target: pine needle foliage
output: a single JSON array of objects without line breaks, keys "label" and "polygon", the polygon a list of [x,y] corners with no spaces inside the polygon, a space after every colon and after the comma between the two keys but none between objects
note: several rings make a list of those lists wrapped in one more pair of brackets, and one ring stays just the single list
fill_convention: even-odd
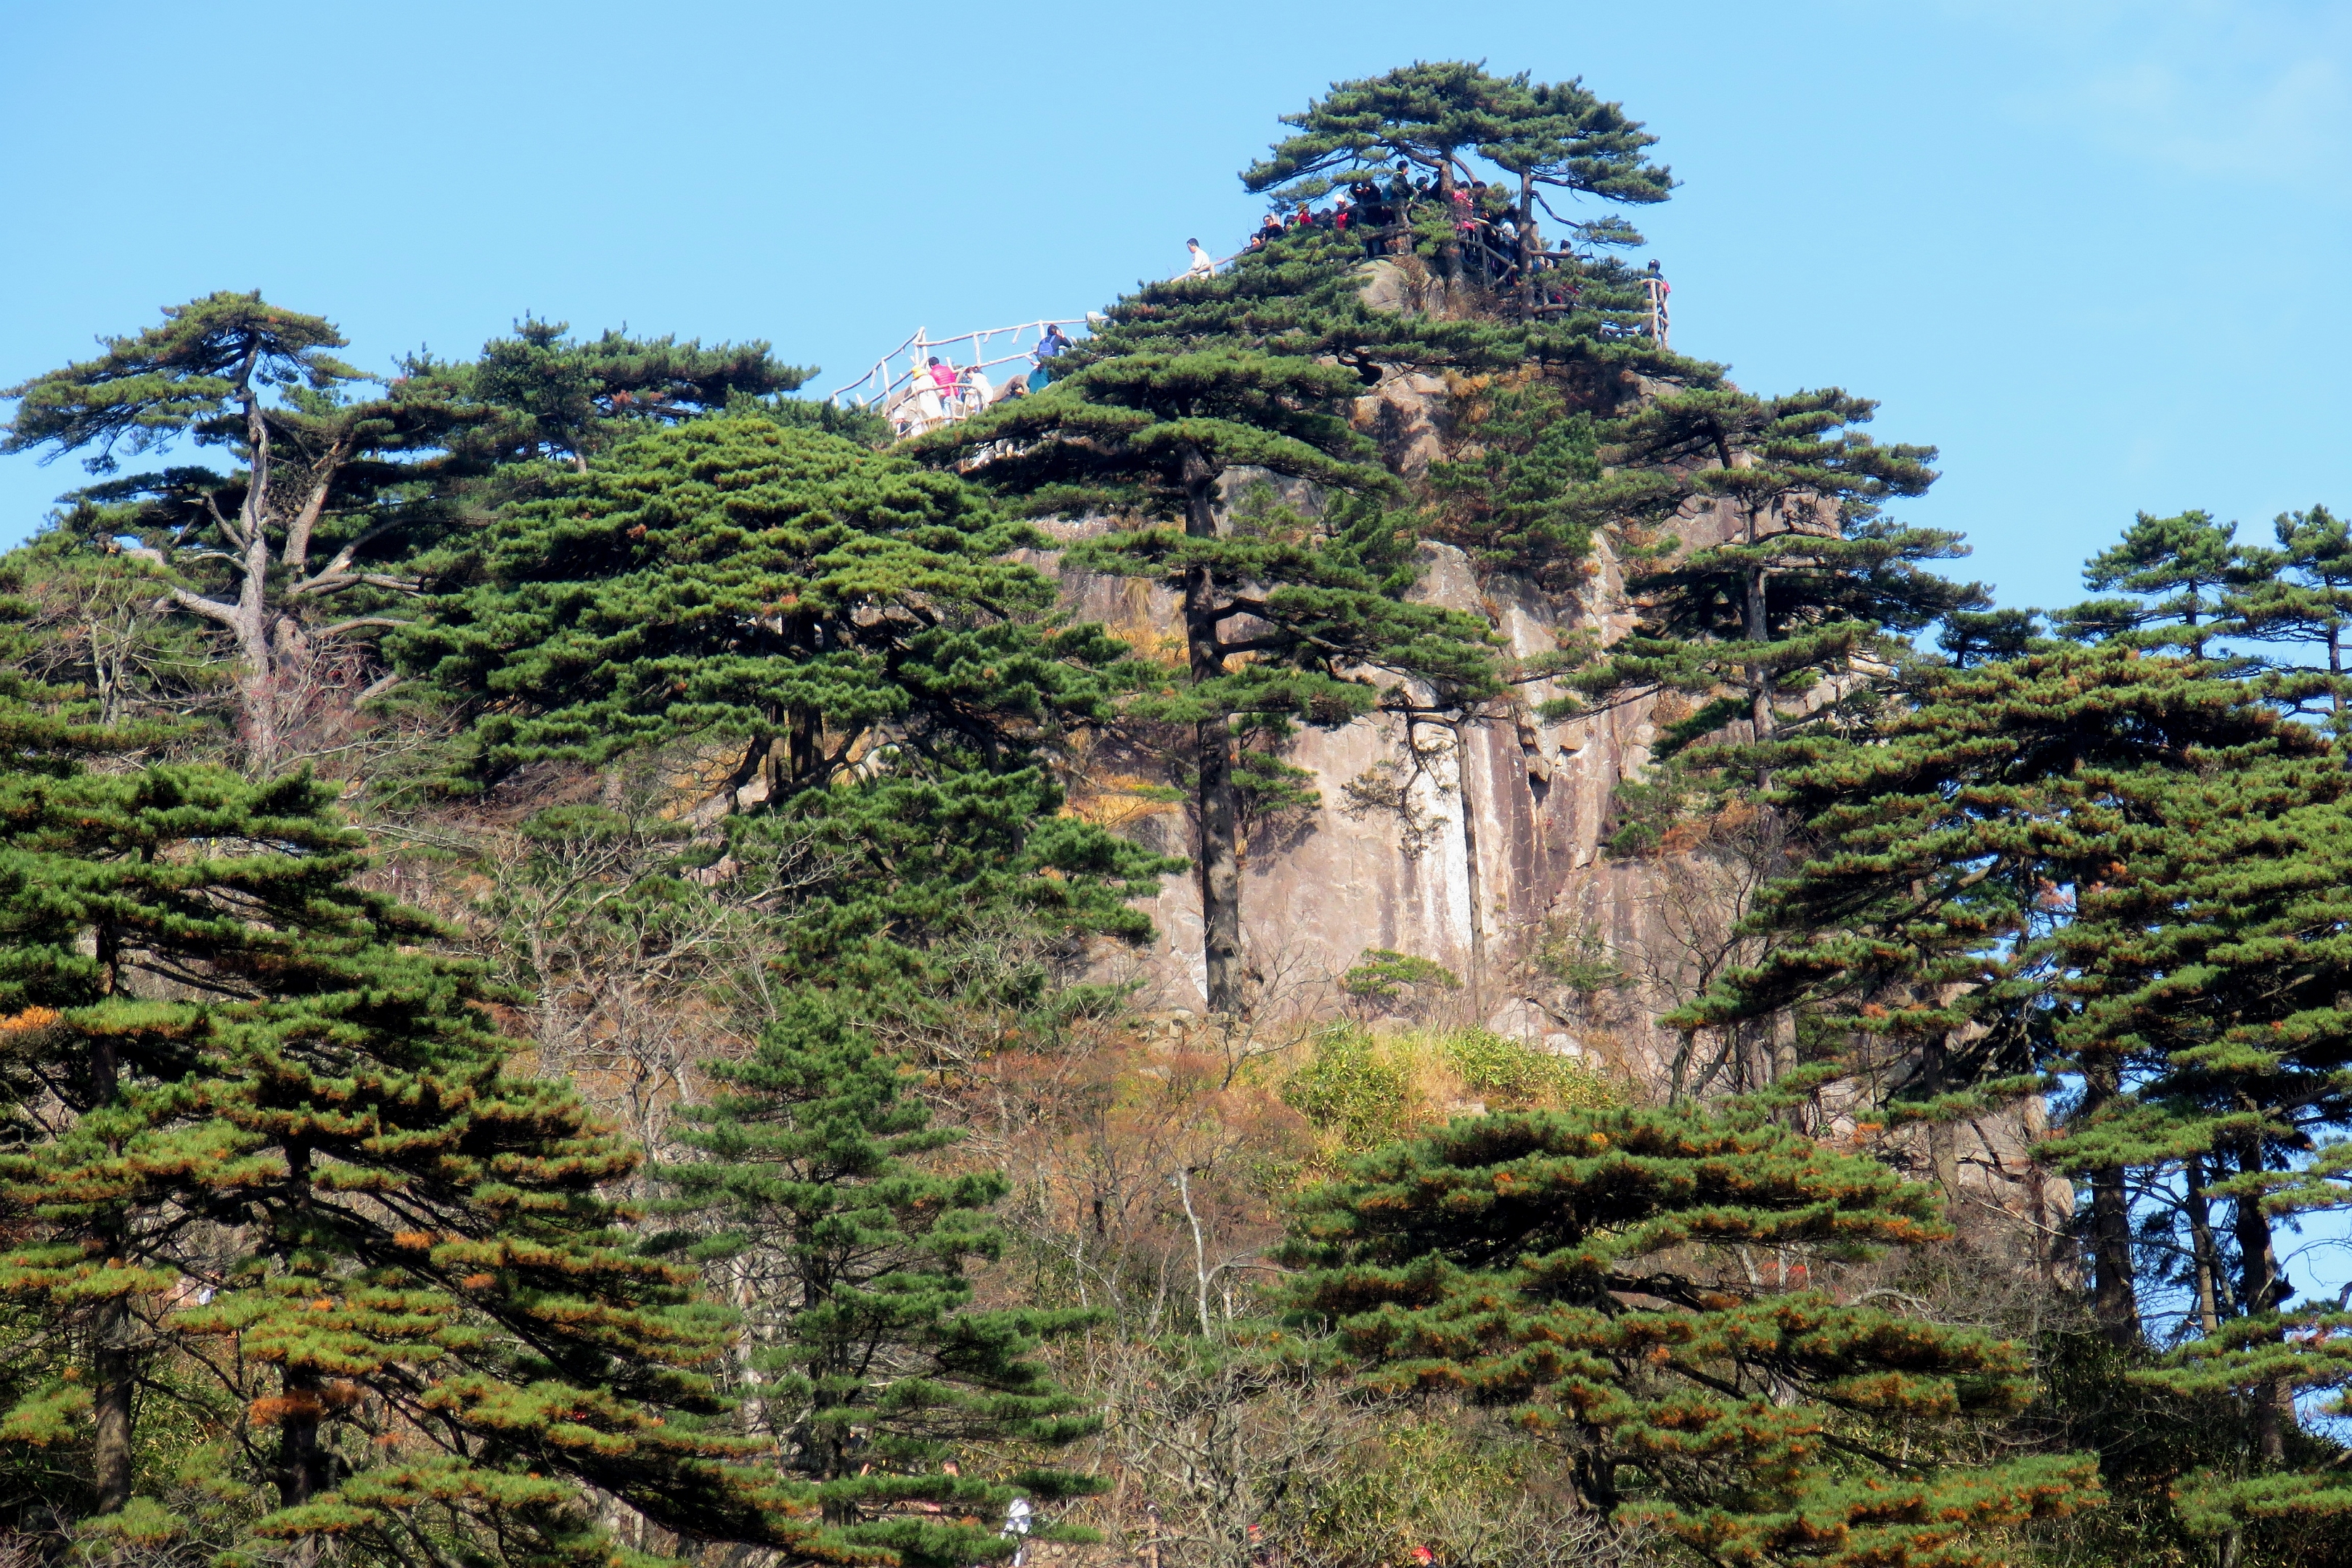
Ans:
[{"label": "pine needle foliage", "polygon": [[2054,1152],[2064,1169],[2121,1165],[2154,1175],[2193,1167],[2187,1200],[2191,1225],[2205,1226],[2216,1201],[2228,1210],[2236,1269],[2226,1318],[2215,1309],[2219,1249],[2193,1239],[2196,1326],[2145,1379],[2183,1395],[2229,1394],[2251,1417],[2245,1448],[2181,1484],[2183,1516],[2198,1533],[2221,1534],[2289,1514],[2304,1521],[2352,1511],[2340,1447],[2312,1443],[2300,1429],[2297,1403],[2352,1387],[2352,1356],[2338,1337],[2352,1330],[2352,1314],[2324,1296],[2296,1305],[2274,1232],[2282,1217],[2352,1207],[2341,1130],[2352,1120],[2352,782],[2337,756],[2308,748],[2169,780],[2150,832],[2119,849],[2114,874],[2080,893],[2078,915],[2055,935],[2083,1003],[2056,1030],[2062,1052],[2105,1051],[2126,1059],[2129,1097],[2068,1129]]},{"label": "pine needle foliage", "polygon": [[1586,500],[1589,488],[1602,478],[1594,421],[1586,412],[1570,413],[1559,389],[1540,379],[1499,379],[1457,400],[1454,417],[1455,457],[1431,464],[1425,479],[1433,502],[1423,536],[1464,548],[1485,570],[1520,573],[1558,592],[1580,586],[1595,535],[1594,518]]},{"label": "pine needle foliage", "polygon": [[1717,1562],[1874,1565],[1992,1563],[2009,1560],[2004,1531],[2031,1521],[2063,1517],[2097,1500],[2093,1461],[2083,1456],[2044,1456],[1987,1465],[1942,1462],[1955,1426],[2014,1412],[2031,1394],[2022,1350],[1977,1329],[1949,1327],[1803,1289],[1775,1293],[1739,1283],[1727,1256],[1736,1247],[1838,1256],[1946,1235],[1936,1198],[1872,1160],[1832,1152],[1759,1117],[1630,1108],[1477,1117],[1366,1155],[1305,1201],[1294,1226],[1295,1310],[1335,1331],[1339,1344],[1373,1388],[1463,1396],[1562,1447],[1586,1502],[1624,1526],[1650,1525]]},{"label": "pine needle foliage", "polygon": [[527,318],[516,322],[511,336],[490,340],[474,363],[444,363],[419,355],[404,363],[402,386],[432,387],[458,401],[495,412],[471,437],[469,445],[500,465],[554,460],[584,469],[590,458],[650,426],[671,424],[723,410],[735,401],[796,390],[815,371],[781,363],[764,341],[711,345],[668,336],[644,340],[609,330],[593,339],[573,339],[567,323]]},{"label": "pine needle foliage", "polygon": [[[2325,740],[2219,665],[2146,655],[2118,642],[1921,676],[1908,706],[1864,742],[1822,744],[1776,788],[1811,834],[1809,859],[1762,900],[1757,923],[1780,938],[1760,964],[1735,973],[1684,1021],[1716,1024],[1794,1005],[1848,1053],[1838,1070],[1910,1064],[1888,1108],[1898,1125],[1985,1113],[2003,1097],[2076,1073],[2084,1088],[2041,1157],[2086,1184],[2093,1310],[2111,1342],[2137,1354],[2143,1340],[2130,1213],[2132,1192],[2179,1181],[2196,1304],[2170,1349],[2130,1375],[2184,1402],[2221,1398],[2243,1414],[2235,1451],[2169,1483],[2182,1525],[2198,1535],[2259,1534],[2288,1512],[2305,1521],[2352,1506],[2335,1477],[2335,1447],[2300,1429],[2296,1404],[2346,1386],[2352,1371],[2336,1339],[2352,1321],[2331,1301],[2293,1303],[2273,1231],[2284,1216],[2345,1206],[2342,1146],[2327,1140],[2352,1113],[2352,1040],[2341,999],[2352,990],[2343,942],[2352,779]],[[2213,1205],[2230,1212],[2226,1249],[2214,1237]]]},{"label": "pine needle foliage", "polygon": [[430,567],[439,584],[429,621],[394,637],[391,655],[437,691],[477,707],[478,765],[488,777],[548,756],[597,762],[683,740],[727,741],[743,747],[730,785],[761,781],[769,802],[834,781],[878,752],[915,769],[1003,765],[1061,726],[1107,710],[1101,671],[1120,651],[1090,627],[1054,633],[1037,624],[1054,604],[1054,585],[1034,569],[1003,558],[1034,536],[986,506],[967,485],[832,437],[742,414],[693,421],[625,443],[584,474],[557,480],[548,499],[520,506]]},{"label": "pine needle foliage", "polygon": [[[2084,1075],[2083,1119],[2094,1122],[2121,1108],[2133,1070],[2129,1043],[2076,1030],[2060,1044],[2061,1020],[2080,1012],[2096,993],[2072,955],[2079,889],[2102,888],[2167,836],[2166,802],[2200,773],[2262,766],[2272,757],[2307,757],[2320,742],[2210,667],[2116,648],[2058,648],[2022,658],[1946,670],[1918,668],[1904,697],[1859,737],[1819,736],[1791,744],[1771,796],[1804,834],[1805,858],[1759,899],[1753,923],[1772,937],[1763,957],[1685,1009],[1678,1023],[1717,1027],[1791,1008],[1811,1021],[1832,1070],[1872,1075],[1902,1059],[1914,1068],[1890,1106],[1896,1125],[1984,1113],[2000,1097],[2042,1085],[2041,1075],[2065,1068]],[[2112,1337],[2137,1342],[2124,1162],[2068,1159],[2088,1183],[2095,1310]]]},{"label": "pine needle foliage", "polygon": [[[1434,182],[1440,218],[1437,249],[1449,279],[1460,277],[1460,251],[1449,204],[1475,153],[1519,177],[1517,219],[1523,233],[1531,233],[1543,188],[1622,204],[1664,201],[1674,184],[1669,171],[1645,155],[1656,141],[1616,104],[1603,101],[1577,81],[1535,85],[1527,73],[1503,79],[1466,61],[1417,62],[1372,78],[1333,83],[1327,95],[1282,121],[1295,129],[1241,174],[1245,188],[1284,203],[1311,200],[1344,179],[1379,174],[1390,160],[1421,170]],[[1587,244],[1640,244],[1622,219],[1609,218],[1573,226]]]},{"label": "pine needle foliage", "polygon": [[[360,837],[335,819],[327,790],[299,775],[257,784],[220,768],[169,764],[102,773],[90,766],[125,741],[24,702],[22,691],[0,716],[15,764],[0,782],[0,1026],[18,1108],[0,1180],[11,1223],[0,1291],[80,1352],[0,1419],[0,1438],[71,1456],[86,1482],[54,1489],[47,1504],[84,1536],[193,1540],[247,1552],[331,1536],[403,1561],[417,1552],[488,1551],[496,1560],[605,1564],[613,1550],[583,1498],[585,1482],[684,1533],[783,1543],[791,1528],[764,1500],[761,1474],[733,1463],[744,1442],[711,1426],[726,1407],[706,1368],[728,1345],[727,1318],[697,1298],[690,1276],[624,1247],[604,1187],[634,1171],[637,1156],[563,1086],[513,1074],[478,974],[431,952],[449,932],[352,880],[366,864]],[[194,1411],[203,1437],[175,1475],[141,1475],[135,1418]]]},{"label": "pine needle foliage", "polygon": [[1150,940],[1152,923],[1134,901],[1156,895],[1161,877],[1184,869],[1185,861],[1156,855],[1060,810],[1065,795],[1042,766],[996,773],[977,769],[883,778],[796,795],[777,810],[740,816],[727,826],[728,853],[739,862],[772,865],[791,892],[778,903],[766,960],[780,981],[861,996],[859,1009],[919,1006],[949,981],[938,960],[983,934],[1027,931],[1063,953],[1093,936],[1135,944]]},{"label": "pine needle foliage", "polygon": [[[2223,633],[2234,646],[2308,650],[2322,660],[2328,678],[2325,691],[2331,721],[2341,733],[2352,678],[2346,671],[2345,645],[2347,626],[2352,627],[2352,525],[2321,505],[2305,511],[2282,514],[2273,522],[2275,547],[2252,546],[2244,550],[2245,570],[2225,600]],[[2312,668],[2308,658],[2266,653],[2259,656],[2266,671],[2304,670]]]},{"label": "pine needle foliage", "polygon": [[[967,1265],[1000,1256],[1004,1239],[987,1212],[1008,1187],[995,1172],[942,1173],[934,1158],[961,1135],[934,1125],[902,1068],[830,1005],[805,994],[790,1001],[749,1058],[707,1065],[719,1094],[682,1111],[673,1135],[698,1158],[661,1171],[677,1195],[664,1206],[682,1226],[650,1244],[655,1250],[681,1249],[740,1283],[752,1336],[743,1397],[746,1424],[779,1466],[789,1502],[823,1524],[796,1545],[801,1560],[950,1568],[1008,1558],[1019,1543],[996,1529],[1015,1493],[1053,1500],[1098,1489],[1087,1477],[1019,1459],[1067,1446],[1099,1426],[1035,1359],[1040,1343],[1096,1321],[1085,1310],[975,1309]],[[982,1445],[1015,1456],[1001,1476],[961,1475],[950,1461]]]},{"label": "pine needle foliage", "polygon": [[2121,541],[2093,557],[2084,568],[2084,584],[2095,591],[2120,590],[2128,596],[2089,601],[2057,613],[2054,623],[2061,635],[2083,641],[2116,640],[2130,647],[2182,650],[2200,659],[2225,616],[2230,589],[2245,579],[2245,550],[2234,538],[2235,524],[2217,523],[2209,513],[2195,510],[2168,518],[2140,512]]},{"label": "pine needle foliage", "polygon": [[1703,700],[1665,733],[1667,755],[1744,718],[1748,740],[1767,747],[1788,732],[1835,722],[1867,687],[1833,685],[1859,658],[1899,663],[1903,640],[1951,611],[1980,608],[1989,599],[1981,585],[1954,584],[1926,566],[1967,552],[1954,533],[1898,526],[1879,516],[1885,500],[1922,494],[1932,481],[1932,447],[1877,444],[1857,427],[1874,416],[1875,405],[1832,388],[1766,399],[1717,387],[1664,396],[1611,428],[1603,458],[1634,470],[1622,499],[1633,512],[1661,517],[1687,498],[1723,501],[1728,537],[1673,556],[1627,584],[1643,611],[1641,629],[1569,682],[1582,696],[1618,702],[1637,695],[1676,691]]}]

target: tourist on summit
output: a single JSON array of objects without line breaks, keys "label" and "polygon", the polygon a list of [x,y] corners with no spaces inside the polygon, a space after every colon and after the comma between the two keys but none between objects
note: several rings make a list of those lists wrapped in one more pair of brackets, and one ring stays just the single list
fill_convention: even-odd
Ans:
[{"label": "tourist on summit", "polygon": [[1047,362],[1055,356],[1068,350],[1071,345],[1057,324],[1048,324],[1031,357],[1035,368],[1027,374],[1027,391],[1033,394],[1043,390],[1052,383],[1053,375]]},{"label": "tourist on summit", "polygon": [[1283,223],[1277,215],[1268,212],[1256,233],[1261,243],[1269,243],[1273,240],[1280,238],[1284,231]]},{"label": "tourist on summit", "polygon": [[1190,260],[1186,274],[1190,278],[1203,278],[1213,275],[1214,268],[1214,262],[1197,238],[1192,238],[1187,241]]},{"label": "tourist on summit", "polygon": [[[903,434],[920,434],[936,426],[941,422],[943,414],[940,387],[932,374],[918,373],[910,377],[908,399],[915,411]],[[934,357],[927,370],[939,364],[939,361]]]}]

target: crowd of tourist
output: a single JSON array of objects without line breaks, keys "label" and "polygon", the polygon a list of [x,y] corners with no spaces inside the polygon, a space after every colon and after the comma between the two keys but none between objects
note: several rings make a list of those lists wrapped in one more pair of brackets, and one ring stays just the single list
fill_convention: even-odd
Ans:
[{"label": "crowd of tourist", "polygon": [[1542,268],[1557,263],[1553,253],[1524,247],[1508,193],[1501,185],[1473,179],[1441,192],[1437,182],[1426,174],[1416,176],[1409,163],[1400,163],[1385,184],[1369,174],[1346,185],[1342,198],[1324,208],[1303,203],[1289,214],[1270,213],[1249,242],[1254,250],[1294,229],[1310,226],[1360,237],[1368,258],[1400,252],[1410,247],[1410,229],[1418,209],[1443,205],[1457,241],[1468,254],[1479,255],[1490,282],[1499,283],[1528,264]]},{"label": "crowd of tourist", "polygon": [[[1538,235],[1522,231],[1516,208],[1506,187],[1473,178],[1443,190],[1429,174],[1415,176],[1411,164],[1400,163],[1385,183],[1369,174],[1346,184],[1342,197],[1326,207],[1302,203],[1290,212],[1269,212],[1246,246],[1254,252],[1293,231],[1312,228],[1360,238],[1367,259],[1412,251],[1418,220],[1432,208],[1440,208],[1468,270],[1488,288],[1512,290],[1531,279],[1534,303],[1539,308],[1576,311],[1585,304],[1585,285],[1572,252],[1547,248]],[[1649,293],[1652,332],[1663,336],[1668,287],[1654,259],[1641,279]],[[1209,270],[1195,240],[1193,276]]]},{"label": "crowd of tourist", "polygon": [[931,355],[886,403],[885,412],[899,437],[915,435],[971,416],[1003,398],[1027,396],[1051,384],[1051,361],[1073,346],[1058,323],[1047,323],[1037,345],[1029,355],[1030,368],[1008,377],[1001,385],[991,381],[981,365],[959,367],[939,355]]}]

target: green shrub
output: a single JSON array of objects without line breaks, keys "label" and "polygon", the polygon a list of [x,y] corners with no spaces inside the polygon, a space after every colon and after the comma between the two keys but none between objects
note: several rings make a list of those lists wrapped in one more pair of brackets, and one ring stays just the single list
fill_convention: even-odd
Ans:
[{"label": "green shrub", "polygon": [[1632,975],[1624,969],[1596,922],[1577,929],[1557,918],[1547,922],[1535,959],[1538,969],[1590,1000],[1601,991],[1627,989],[1634,983]]},{"label": "green shrub", "polygon": [[1595,1108],[1616,1103],[1619,1098],[1613,1083],[1579,1058],[1554,1054],[1484,1028],[1472,1027],[1449,1033],[1439,1040],[1439,1055],[1469,1089],[1489,1100],[1517,1106],[1540,1106],[1562,1110]]},{"label": "green shrub", "polygon": [[1420,1097],[1415,1091],[1409,1069],[1360,1028],[1341,1027],[1328,1030],[1317,1038],[1310,1059],[1281,1087],[1280,1098],[1344,1152],[1361,1152],[1409,1134],[1419,1120]]},{"label": "green shrub", "polygon": [[1388,1001],[1396,998],[1403,986],[1459,990],[1461,983],[1456,975],[1433,961],[1390,950],[1366,949],[1356,966],[1344,973],[1340,985],[1348,994],[1367,1001]]}]

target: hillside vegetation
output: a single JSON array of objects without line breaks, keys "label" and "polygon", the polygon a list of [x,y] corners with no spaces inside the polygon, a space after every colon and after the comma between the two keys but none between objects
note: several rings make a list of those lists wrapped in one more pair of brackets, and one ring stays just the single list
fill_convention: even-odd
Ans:
[{"label": "hillside vegetation", "polygon": [[[615,1568],[635,1563],[1370,1568],[2323,1564],[2352,1561],[2352,1310],[2302,1288],[2293,1250],[2352,1205],[2351,531],[2318,505],[2252,541],[2202,512],[2138,519],[2085,565],[2086,604],[2029,611],[1945,574],[1966,543],[1889,513],[1935,482],[1933,448],[1874,440],[1872,402],[1838,387],[1759,395],[1672,349],[1631,214],[1674,190],[1642,123],[1589,89],[1444,61],[1333,85],[1241,177],[1277,215],[1232,265],[1123,295],[1016,394],[902,440],[887,419],[791,397],[810,374],[760,342],[710,346],[525,321],[475,358],[362,374],[331,321],[242,293],[208,294],[19,386],[2,448],[79,458],[89,473],[0,574],[0,1537],[24,1562]],[[1411,736],[1624,710],[1646,714],[1656,742],[1613,793],[1607,854],[1625,876],[1702,891],[1718,943],[1669,988],[1599,930],[1559,919],[1464,975],[1373,942],[1345,972],[1279,987],[1244,945],[1245,857],[1337,808],[1285,753],[1302,732],[1381,721]],[[1531,655],[1483,616],[1416,596],[1433,546],[1566,605],[1624,593]],[[1573,1055],[1491,1027],[1479,981],[1515,965],[1583,998],[1595,1047]],[[1177,877],[1198,889],[1203,1011],[1165,1006],[1143,977],[1149,900]],[[1069,613],[1077,574],[1160,595],[1170,635],[1125,640]],[[1128,794],[1181,824],[1181,858],[1101,807],[1089,778],[1105,756],[1155,759]],[[1434,459],[1409,461],[1376,411],[1402,384],[1433,385]],[[1655,1079],[1600,1047],[1627,1008],[1675,1047]]]}]

